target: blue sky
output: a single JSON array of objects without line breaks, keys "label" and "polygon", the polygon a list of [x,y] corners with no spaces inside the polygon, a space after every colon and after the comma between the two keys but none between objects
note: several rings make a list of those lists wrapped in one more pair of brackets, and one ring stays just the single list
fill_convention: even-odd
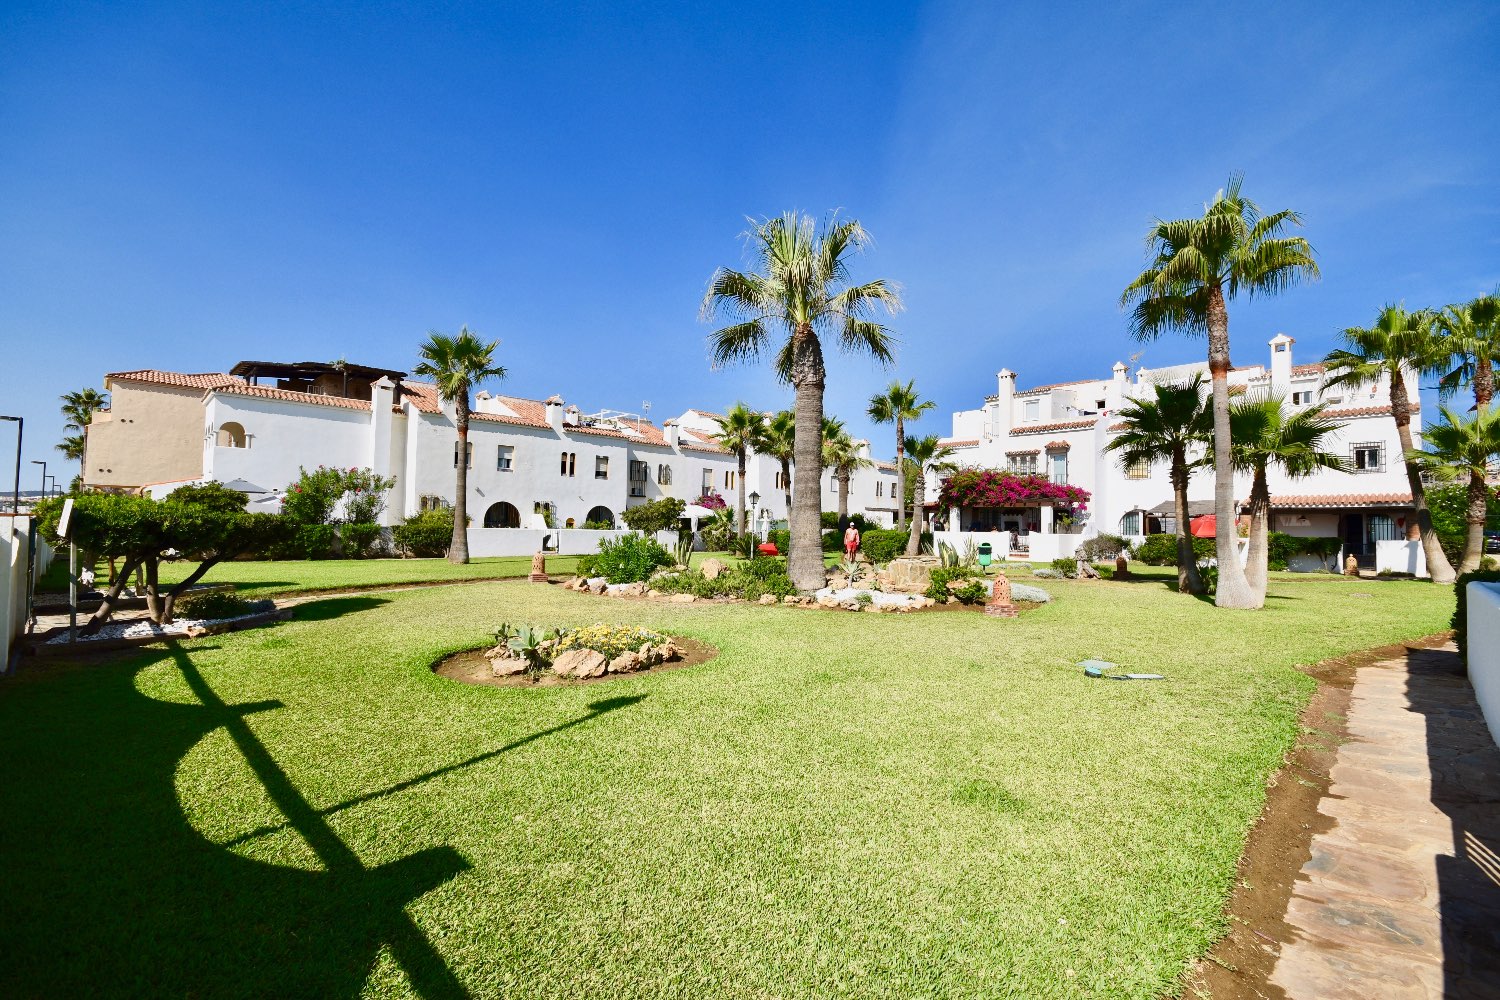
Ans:
[{"label": "blue sky", "polygon": [[[763,366],[711,372],[696,308],[715,265],[739,265],[745,216],[842,208],[877,238],[858,270],[904,286],[899,373],[939,404],[918,430],[946,433],[949,411],[979,404],[1002,365],[1020,372],[1022,386],[1095,375],[1138,352],[1150,367],[1201,357],[1197,341],[1131,342],[1116,299],[1142,262],[1142,236],[1152,217],[1194,214],[1235,169],[1263,207],[1301,210],[1325,280],[1277,299],[1230,306],[1236,362],[1260,362],[1275,331],[1294,335],[1300,361],[1322,356],[1343,326],[1368,323],[1384,301],[1443,305],[1500,285],[1500,8],[1494,5],[1262,4],[1249,11],[1163,4],[1055,5],[964,4],[407,6],[29,4],[12,0],[0,12],[0,411],[28,417],[27,457],[59,461],[56,396],[123,369],[223,370],[240,359],[334,360],[408,368],[426,331],[468,326],[499,341],[507,392],[631,410],[650,399],[657,420],[693,405],[719,410],[739,398],[770,409],[791,400]],[[890,452],[889,432],[863,420],[864,400],[893,375],[862,359],[831,358],[827,407]]]}]

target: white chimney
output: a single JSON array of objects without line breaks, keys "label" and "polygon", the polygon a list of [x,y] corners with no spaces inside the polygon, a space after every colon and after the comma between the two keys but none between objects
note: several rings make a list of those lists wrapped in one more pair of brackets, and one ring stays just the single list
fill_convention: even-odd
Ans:
[{"label": "white chimney", "polygon": [[1291,346],[1295,341],[1284,333],[1279,333],[1268,342],[1271,349],[1270,379],[1272,395],[1285,398],[1290,392],[1292,361],[1292,353]]},{"label": "white chimney", "polygon": [[1124,405],[1127,384],[1127,366],[1122,362],[1117,361],[1112,368],[1113,377],[1106,391],[1106,408],[1111,411],[1119,410]]},{"label": "white chimney", "polygon": [[561,431],[563,427],[563,417],[564,401],[556,394],[544,401],[547,421],[554,430]]},{"label": "white chimney", "polygon": [[674,419],[666,421],[663,425],[663,432],[667,445],[674,449],[678,448],[680,439],[679,428],[678,422]]},{"label": "white chimney", "polygon": [[992,434],[997,438],[1007,437],[1014,422],[1014,400],[1017,376],[1009,370],[1003,368],[997,375],[997,388],[996,405],[991,428]]}]

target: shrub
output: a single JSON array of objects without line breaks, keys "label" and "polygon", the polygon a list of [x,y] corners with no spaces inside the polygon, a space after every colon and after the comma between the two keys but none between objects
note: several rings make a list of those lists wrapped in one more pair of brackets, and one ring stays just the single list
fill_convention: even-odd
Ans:
[{"label": "shrub", "polygon": [[239,597],[230,591],[219,590],[186,595],[177,602],[174,612],[176,617],[199,620],[214,620],[238,617],[249,614],[258,609],[259,605]]},{"label": "shrub", "polygon": [[381,526],[371,523],[359,523],[347,522],[338,526],[342,555],[346,558],[364,558],[379,554],[379,544],[381,540]]},{"label": "shrub", "polygon": [[1080,543],[1075,552],[1077,559],[1091,562],[1116,559],[1121,553],[1129,555],[1130,543],[1123,536],[1102,533]]},{"label": "shrub", "polygon": [[790,531],[787,529],[774,529],[768,533],[768,540],[777,547],[779,553],[784,554],[788,553],[790,549]]},{"label": "shrub", "polygon": [[648,580],[658,568],[674,565],[674,559],[668,551],[653,539],[636,533],[631,533],[619,537],[602,539],[599,544],[599,551],[594,560],[594,571],[611,583],[629,583]]},{"label": "shrub", "polygon": [[599,520],[585,520],[581,527],[586,530],[613,530],[614,526],[611,522]]},{"label": "shrub", "polygon": [[[990,591],[985,582],[975,579],[973,571],[961,566],[954,567],[940,567],[932,570],[929,586],[924,595],[936,601],[946,601],[949,596],[957,596],[961,602],[968,604],[981,602],[987,599]],[[957,582],[959,586],[949,587]]]},{"label": "shrub", "polygon": [[[880,530],[878,525],[870,521],[861,514],[853,513],[848,516],[848,521],[853,524],[862,534],[870,530]],[[825,511],[820,514],[820,523],[822,528],[826,530],[837,530],[839,526],[839,517],[836,511]]]},{"label": "shrub", "polygon": [[1078,559],[1074,558],[1059,558],[1051,561],[1051,567],[1066,577],[1076,577],[1078,573]]},{"label": "shrub", "polygon": [[735,526],[736,522],[733,508],[722,507],[715,510],[714,514],[706,521],[700,523],[700,533],[705,549],[713,551],[728,551],[736,535]]},{"label": "shrub", "polygon": [[392,529],[393,543],[403,555],[415,557],[440,557],[445,555],[451,542],[454,525],[452,508],[442,507],[408,516],[403,522]]},{"label": "shrub", "polygon": [[685,509],[684,500],[672,497],[667,497],[626,509],[621,515],[621,519],[629,529],[640,532],[649,536],[659,531],[671,530],[677,527]]},{"label": "shrub", "polygon": [[663,593],[688,593],[701,598],[734,597],[754,601],[768,593],[779,598],[796,594],[796,588],[787,574],[786,561],[780,558],[763,557],[734,566],[722,573],[714,580],[708,580],[700,571],[689,571],[661,574],[651,579],[651,587]]},{"label": "shrub", "polygon": [[1467,585],[1472,582],[1489,583],[1500,583],[1500,572],[1483,570],[1459,575],[1455,583],[1456,606],[1450,623],[1454,631],[1456,644],[1461,655],[1466,658],[1467,602]]},{"label": "shrub", "polygon": [[[1135,558],[1149,565],[1175,565],[1177,560],[1177,538],[1175,534],[1159,533],[1147,536],[1136,548],[1134,552]],[[1211,559],[1216,555],[1214,539],[1200,538],[1192,538],[1193,550],[1197,560]]]},{"label": "shrub", "polygon": [[587,577],[596,576],[595,567],[597,556],[593,554],[586,554],[578,557],[576,563],[575,571],[578,576]]},{"label": "shrub", "polygon": [[336,527],[331,524],[305,524],[299,526],[291,543],[295,554],[290,557],[312,560],[330,558],[333,554]]},{"label": "shrub", "polygon": [[875,529],[862,532],[861,548],[873,563],[886,563],[904,553],[909,536],[908,532],[892,529]]},{"label": "shrub", "polygon": [[638,651],[648,644],[663,644],[667,642],[667,637],[659,633],[636,627],[599,623],[595,625],[561,631],[552,649],[553,655],[575,649],[590,649],[612,659],[628,651]]}]

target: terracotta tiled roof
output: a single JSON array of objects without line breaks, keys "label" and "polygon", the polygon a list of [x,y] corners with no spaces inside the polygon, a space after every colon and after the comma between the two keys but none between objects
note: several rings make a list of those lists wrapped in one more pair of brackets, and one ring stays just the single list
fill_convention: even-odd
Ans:
[{"label": "terracotta tiled roof", "polygon": [[546,403],[528,398],[505,395],[498,395],[493,398],[516,415],[515,422],[533,426],[550,426],[547,417],[547,408]]},{"label": "terracotta tiled roof", "polygon": [[1061,440],[1049,442],[1046,446],[1047,450],[1067,450],[1071,448],[1071,445],[1068,441]]},{"label": "terracotta tiled roof", "polygon": [[550,425],[545,421],[538,422],[523,418],[500,414],[472,411],[470,415],[471,421],[475,421],[544,429],[550,429]]},{"label": "terracotta tiled roof", "polygon": [[1015,397],[1029,396],[1046,392],[1057,388],[1105,381],[1100,379],[1083,379],[1050,384],[1035,387],[1014,393]]},{"label": "terracotta tiled roof", "polygon": [[[1347,418],[1377,416],[1387,416],[1392,415],[1392,407],[1388,404],[1381,406],[1367,406],[1325,410],[1323,415],[1327,417],[1342,417]],[[1411,409],[1413,414],[1420,412],[1419,407],[1414,405]]]},{"label": "terracotta tiled roof", "polygon": [[886,462],[876,461],[873,465],[880,470],[894,473],[897,469],[895,462]]},{"label": "terracotta tiled roof", "polygon": [[1412,504],[1412,497],[1410,493],[1401,493],[1392,492],[1386,493],[1299,495],[1271,496],[1271,506],[1275,508],[1341,508],[1388,505],[1403,506]]},{"label": "terracotta tiled roof", "polygon": [[246,396],[350,409],[367,410],[371,408],[371,401],[286,390],[262,386],[256,386],[236,382],[211,389],[210,391],[225,394]]},{"label": "terracotta tiled roof", "polygon": [[135,381],[186,388],[203,389],[215,389],[223,386],[243,384],[243,379],[223,373],[181,373],[150,369],[130,371],[110,373],[106,375],[106,379]]},{"label": "terracotta tiled roof", "polygon": [[1327,366],[1321,362],[1293,366],[1290,373],[1294,376],[1299,376],[1315,374],[1319,374],[1325,371]]},{"label": "terracotta tiled roof", "polygon": [[409,400],[420,413],[437,414],[441,412],[441,407],[435,386],[431,383],[408,381],[403,380],[402,385],[402,397]]},{"label": "terracotta tiled roof", "polygon": [[1033,425],[1029,425],[1015,428],[1011,431],[1012,436],[1085,429],[1093,427],[1095,423],[1094,419],[1080,420]]},{"label": "terracotta tiled roof", "polygon": [[1110,425],[1107,429],[1111,432],[1121,432],[1126,430],[1129,428],[1129,424],[1125,422],[1121,422]]},{"label": "terracotta tiled roof", "polygon": [[1005,453],[1008,457],[1035,455],[1040,454],[1041,449],[1035,449],[1023,450],[1010,450]]},{"label": "terracotta tiled roof", "polygon": [[980,443],[978,439],[945,439],[939,441],[939,445],[945,447],[957,448],[972,447],[976,446]]}]

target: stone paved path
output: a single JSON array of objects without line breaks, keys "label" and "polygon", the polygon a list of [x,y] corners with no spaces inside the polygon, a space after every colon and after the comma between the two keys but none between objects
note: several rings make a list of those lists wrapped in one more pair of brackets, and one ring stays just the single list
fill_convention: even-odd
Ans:
[{"label": "stone paved path", "polygon": [[1285,919],[1295,937],[1283,945],[1270,981],[1294,1000],[1446,998],[1500,999],[1500,753],[1481,716],[1452,645],[1366,666],[1358,671],[1348,716],[1349,741],[1339,748],[1329,791],[1319,808],[1335,825],[1313,838],[1310,858],[1299,876]]}]

